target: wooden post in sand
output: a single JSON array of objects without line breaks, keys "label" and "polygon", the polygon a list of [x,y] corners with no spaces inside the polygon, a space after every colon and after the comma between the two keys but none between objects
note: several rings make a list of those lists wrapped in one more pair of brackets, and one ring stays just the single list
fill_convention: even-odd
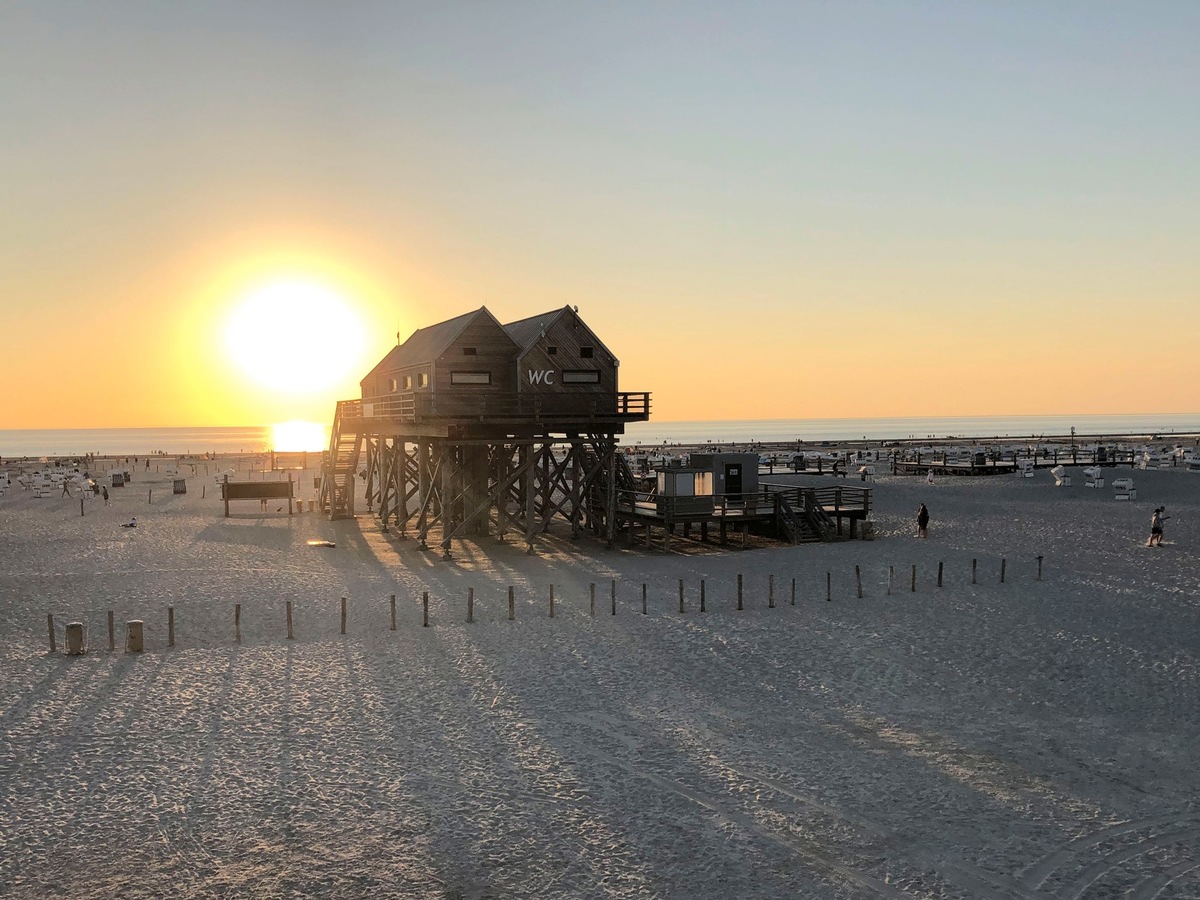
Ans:
[{"label": "wooden post in sand", "polygon": [[174,639],[174,610],[173,606],[168,606],[168,646],[173,647],[175,642]]},{"label": "wooden post in sand", "polygon": [[554,587],[552,583],[549,587],[549,617],[554,619]]},{"label": "wooden post in sand", "polygon": [[972,584],[977,584],[977,559],[972,559]]},{"label": "wooden post in sand", "polygon": [[737,579],[737,610],[743,610],[743,578],[742,574],[738,574]]},{"label": "wooden post in sand", "polygon": [[647,584],[642,582],[642,611],[643,615],[647,615]]},{"label": "wooden post in sand", "polygon": [[856,564],[855,570],[857,597],[861,600],[863,596],[861,574],[860,566]]},{"label": "wooden post in sand", "polygon": [[611,615],[616,617],[617,611],[617,604],[616,600],[617,594],[617,584],[616,579],[611,579]]},{"label": "wooden post in sand", "polygon": [[83,623],[79,622],[68,623],[65,630],[65,654],[72,656],[84,655],[87,651],[84,641],[84,630]]},{"label": "wooden post in sand", "polygon": [[291,640],[294,639],[293,624],[293,614],[292,601],[289,599],[286,603],[286,615],[287,639]]},{"label": "wooden post in sand", "polygon": [[427,591],[424,591],[422,595],[423,611],[423,627],[429,627],[429,596]]},{"label": "wooden post in sand", "polygon": [[888,581],[887,594],[890,596],[892,593],[894,577],[894,566],[889,564],[888,575]]},{"label": "wooden post in sand", "polygon": [[774,594],[774,578],[773,574],[769,574],[768,579],[768,608],[775,609]]},{"label": "wooden post in sand", "polygon": [[796,594],[796,579],[793,577],[791,580],[791,590],[790,605],[795,606]]},{"label": "wooden post in sand", "polygon": [[911,583],[910,592],[916,592],[917,566],[913,563],[911,571]]},{"label": "wooden post in sand", "polygon": [[1006,560],[1003,556],[1001,560],[1000,575],[1000,583],[1004,584],[1005,580]]},{"label": "wooden post in sand", "polygon": [[396,599],[395,594],[390,594],[390,630],[395,631],[396,629]]},{"label": "wooden post in sand", "polygon": [[595,583],[590,583],[590,598],[589,611],[590,617],[594,618],[595,614]]},{"label": "wooden post in sand", "polygon": [[468,588],[467,607],[467,623],[473,623],[474,592],[474,588]]},{"label": "wooden post in sand", "polygon": [[826,599],[828,603],[832,601],[831,590],[831,572],[827,572],[827,595]]},{"label": "wooden post in sand", "polygon": [[82,496],[80,499],[80,514],[82,518],[85,514],[84,507],[84,500]]},{"label": "wooden post in sand", "polygon": [[115,652],[115,638],[114,615],[114,611],[110,610],[107,613],[107,623],[109,652]]},{"label": "wooden post in sand", "polygon": [[148,505],[152,505],[152,489],[148,489]]},{"label": "wooden post in sand", "polygon": [[678,582],[679,592],[679,612],[684,614],[685,610],[684,580],[680,578]]},{"label": "wooden post in sand", "polygon": [[49,637],[49,653],[56,653],[56,633],[52,614],[47,614],[47,618]]},{"label": "wooden post in sand", "polygon": [[511,621],[515,619],[515,613],[514,590],[513,586],[509,586],[508,591],[508,619]]},{"label": "wooden post in sand", "polygon": [[142,620],[131,620],[127,622],[127,636],[125,649],[127,653],[139,653],[144,651],[144,624]]},{"label": "wooden post in sand", "polygon": [[1042,580],[1042,574],[1043,556],[1039,555],[1036,559],[1037,559],[1037,580],[1040,581]]},{"label": "wooden post in sand", "polygon": [[348,597],[344,595],[340,598],[340,634],[346,634],[347,614]]},{"label": "wooden post in sand", "polygon": [[940,588],[943,586],[943,562],[939,561],[938,565],[937,576],[937,587]]},{"label": "wooden post in sand", "polygon": [[242,639],[241,634],[240,622],[241,614],[241,604],[235,604],[235,639],[236,643],[240,644]]},{"label": "wooden post in sand", "polygon": [[700,612],[706,612],[706,591],[705,580],[701,578],[700,585]]}]

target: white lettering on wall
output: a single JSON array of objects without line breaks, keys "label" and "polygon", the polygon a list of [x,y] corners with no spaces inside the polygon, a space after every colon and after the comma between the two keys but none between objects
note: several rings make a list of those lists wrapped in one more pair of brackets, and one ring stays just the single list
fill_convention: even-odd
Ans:
[{"label": "white lettering on wall", "polygon": [[555,370],[528,370],[528,375],[530,384],[554,384]]}]

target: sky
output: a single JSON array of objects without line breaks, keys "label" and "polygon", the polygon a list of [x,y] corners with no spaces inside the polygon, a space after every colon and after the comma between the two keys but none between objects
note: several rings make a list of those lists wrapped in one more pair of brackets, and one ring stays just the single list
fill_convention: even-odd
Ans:
[{"label": "sky", "polygon": [[1200,381],[1200,4],[1193,2],[603,2],[11,2],[0,2],[0,429],[262,424],[296,418],[331,422],[335,400],[359,396],[358,382],[401,336],[483,305],[508,322],[571,304],[621,361],[621,390],[652,391],[656,420],[1197,412]]}]

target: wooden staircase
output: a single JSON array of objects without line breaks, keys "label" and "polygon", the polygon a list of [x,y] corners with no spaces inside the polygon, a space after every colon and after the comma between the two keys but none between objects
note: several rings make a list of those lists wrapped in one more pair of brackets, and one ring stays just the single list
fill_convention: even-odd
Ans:
[{"label": "wooden staircase", "polygon": [[319,502],[322,512],[332,519],[354,518],[355,479],[363,444],[363,434],[356,429],[345,430],[346,419],[361,421],[361,401],[338,401],[330,438],[329,452],[323,465],[319,493]]},{"label": "wooden staircase", "polygon": [[782,536],[793,544],[820,542],[827,539],[817,527],[805,516],[798,515],[784,495],[780,493],[775,493],[776,521]]}]

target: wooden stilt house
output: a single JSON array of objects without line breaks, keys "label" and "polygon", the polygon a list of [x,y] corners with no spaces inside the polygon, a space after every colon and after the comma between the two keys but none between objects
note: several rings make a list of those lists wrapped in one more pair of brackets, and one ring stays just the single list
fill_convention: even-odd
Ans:
[{"label": "wooden stilt house", "polygon": [[378,505],[385,530],[391,522],[403,534],[414,525],[422,547],[433,527],[438,526],[447,555],[455,537],[493,532],[502,540],[509,531],[522,531],[532,551],[535,534],[548,528],[555,515],[569,520],[574,534],[587,528],[613,541],[617,489],[634,487],[626,464],[614,451],[627,422],[647,420],[650,412],[650,394],[618,391],[618,360],[569,306],[503,326],[484,306],[479,309],[418,331],[391,351],[361,380],[362,400],[339,401],[331,437],[330,458],[322,476],[321,505],[332,518],[353,515],[355,472],[365,473],[369,506]]}]

